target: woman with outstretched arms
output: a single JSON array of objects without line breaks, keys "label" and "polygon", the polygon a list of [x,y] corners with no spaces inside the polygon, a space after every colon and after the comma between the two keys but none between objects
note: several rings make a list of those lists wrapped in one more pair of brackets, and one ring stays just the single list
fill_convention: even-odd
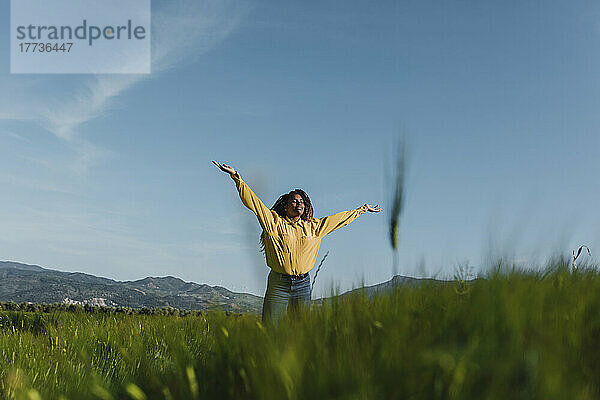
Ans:
[{"label": "woman with outstretched arms", "polygon": [[214,164],[233,179],[243,204],[255,214],[263,231],[260,240],[270,270],[263,306],[262,321],[276,320],[288,310],[303,305],[309,305],[311,300],[309,271],[313,268],[322,238],[335,230],[348,224],[365,212],[377,213],[381,211],[378,205],[372,207],[368,203],[356,209],[341,212],[319,219],[313,217],[313,209],[309,196],[300,188],[280,196],[271,209],[266,206],[242,179],[239,173],[231,166],[213,161]]}]

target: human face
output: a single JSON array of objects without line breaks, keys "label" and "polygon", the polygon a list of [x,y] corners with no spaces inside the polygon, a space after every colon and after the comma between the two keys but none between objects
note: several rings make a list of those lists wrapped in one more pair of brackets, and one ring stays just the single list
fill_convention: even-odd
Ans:
[{"label": "human face", "polygon": [[286,206],[286,213],[288,217],[293,218],[297,217],[301,217],[305,209],[305,205],[302,196],[294,192],[290,198]]}]

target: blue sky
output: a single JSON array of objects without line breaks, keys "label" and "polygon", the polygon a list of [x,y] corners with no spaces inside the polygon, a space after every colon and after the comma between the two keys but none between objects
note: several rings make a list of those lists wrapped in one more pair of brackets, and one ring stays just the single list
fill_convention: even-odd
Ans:
[{"label": "blue sky", "polygon": [[[67,271],[80,271],[121,280],[166,275],[263,295],[268,270],[258,251],[259,228],[253,215],[240,204],[232,181],[209,163],[213,158],[233,165],[269,206],[281,194],[299,186],[310,194],[317,217],[369,203],[386,205],[385,158],[399,133],[406,135],[409,153],[405,208],[401,224],[400,273],[412,276],[453,277],[458,264],[469,263],[477,273],[489,265],[489,258],[504,257],[527,266],[554,254],[568,255],[573,247],[587,243],[594,253],[600,251],[600,211],[597,205],[600,138],[600,6],[597,2],[437,1],[402,2],[394,1],[250,2],[152,1],[152,75],[10,75],[9,28],[0,30],[0,259],[31,263]],[[343,290],[388,280],[392,273],[392,255],[387,237],[387,214],[367,214],[323,241],[318,259],[330,252],[316,283],[316,296],[327,294],[331,286]],[[9,1],[0,2],[2,26],[9,26]]]}]

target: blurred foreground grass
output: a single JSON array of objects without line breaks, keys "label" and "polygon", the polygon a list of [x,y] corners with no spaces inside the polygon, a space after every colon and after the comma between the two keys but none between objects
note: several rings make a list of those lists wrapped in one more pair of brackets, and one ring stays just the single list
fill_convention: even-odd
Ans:
[{"label": "blurred foreground grass", "polygon": [[130,315],[117,313],[67,312],[38,313],[0,310],[0,399],[399,399],[600,399],[600,275],[592,268],[581,268],[573,274],[568,271],[567,261],[556,261],[541,272],[524,272],[498,267],[482,280],[444,284],[426,283],[417,287],[407,287],[370,299],[365,294],[335,299],[284,320],[275,328],[262,327],[256,315],[227,315],[217,312],[185,316],[151,315]]}]

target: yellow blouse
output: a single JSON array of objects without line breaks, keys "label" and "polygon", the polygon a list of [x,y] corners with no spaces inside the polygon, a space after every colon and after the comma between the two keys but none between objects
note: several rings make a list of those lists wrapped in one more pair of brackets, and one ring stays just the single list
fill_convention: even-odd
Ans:
[{"label": "yellow blouse", "polygon": [[282,218],[274,211],[265,206],[258,197],[241,178],[238,172],[231,177],[235,182],[241,199],[244,205],[255,213],[264,232],[265,252],[267,265],[276,272],[294,275],[302,274],[311,270],[314,266],[322,238],[333,231],[348,224],[367,211],[366,205],[356,209],[337,213],[320,219],[314,218],[310,221],[300,220],[294,223],[287,217]]}]

